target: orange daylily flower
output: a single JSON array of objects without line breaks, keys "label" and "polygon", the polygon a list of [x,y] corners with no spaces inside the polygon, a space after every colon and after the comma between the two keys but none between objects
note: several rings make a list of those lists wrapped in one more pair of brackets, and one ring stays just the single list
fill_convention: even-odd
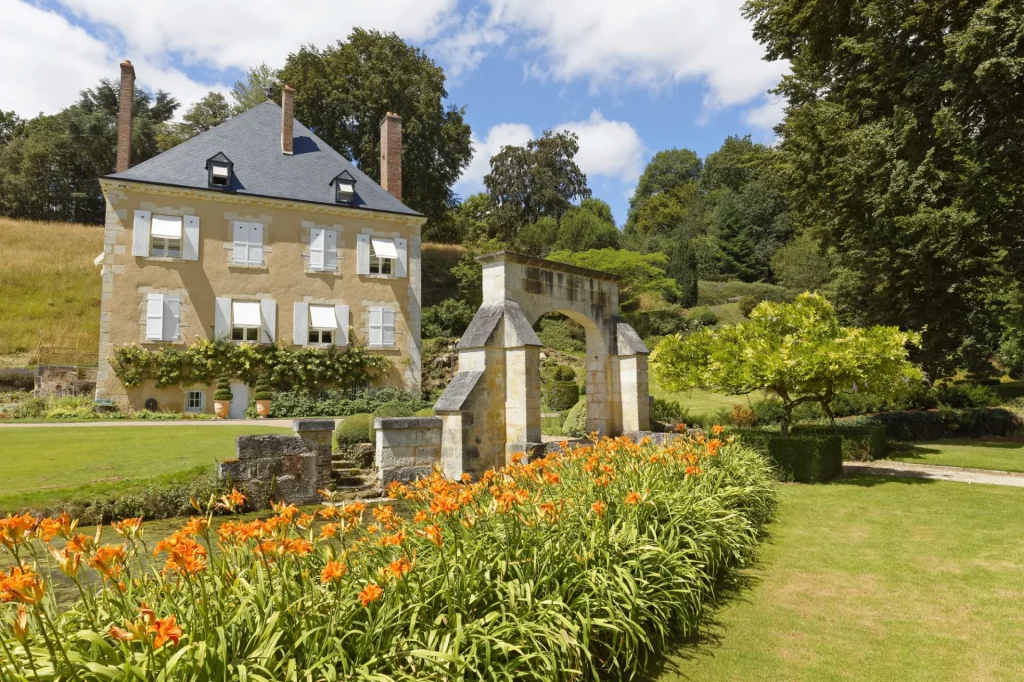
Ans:
[{"label": "orange daylily flower", "polygon": [[38,604],[43,598],[45,593],[44,584],[40,576],[27,566],[14,566],[5,574],[0,571],[0,602],[18,602],[28,605]]},{"label": "orange daylily flower", "polygon": [[157,634],[154,640],[154,648],[159,649],[167,642],[171,642],[172,646],[177,646],[183,633],[181,629],[176,623],[176,617],[173,615],[163,619],[156,619],[149,628],[149,632]]},{"label": "orange daylily flower", "polygon": [[624,502],[627,505],[636,505],[640,503],[642,499],[639,493],[632,491],[626,495]]},{"label": "orange daylily flower", "polygon": [[230,494],[223,495],[215,506],[218,508],[234,512],[235,511],[243,506],[247,500],[246,496],[235,488],[233,488]]},{"label": "orange daylily flower", "polygon": [[16,617],[12,626],[13,633],[16,639],[24,645],[28,639],[29,625],[28,614],[24,605],[19,605]]},{"label": "orange daylily flower", "polygon": [[442,532],[440,527],[434,524],[425,527],[424,529],[417,531],[418,534],[429,539],[434,545],[440,548],[443,543]]},{"label": "orange daylily flower", "polygon": [[607,508],[607,504],[602,501],[595,501],[591,506],[592,511],[599,517],[602,517],[605,512]]},{"label": "orange daylily flower", "polygon": [[404,557],[399,557],[389,563],[387,569],[396,578],[402,578],[412,570],[412,563]]},{"label": "orange daylily flower", "polygon": [[339,525],[335,523],[327,523],[322,527],[318,538],[322,540],[335,537],[339,534]]},{"label": "orange daylily flower", "polygon": [[417,523],[422,523],[428,520],[428,516],[427,512],[423,510],[418,510],[413,518],[413,522],[419,524]]},{"label": "orange daylily flower", "polygon": [[142,527],[143,521],[141,518],[127,518],[120,521],[111,523],[111,526],[115,532],[122,536],[132,538],[136,537],[139,533]]},{"label": "orange daylily flower", "polygon": [[361,602],[363,607],[367,607],[372,603],[383,597],[383,589],[378,584],[370,582],[359,594],[358,597]]},{"label": "orange daylily flower", "polygon": [[89,565],[95,569],[102,575],[104,579],[115,580],[119,578],[123,570],[124,564],[127,558],[127,553],[124,545],[117,545],[107,544],[98,547],[94,556],[89,559]]},{"label": "orange daylily flower", "polygon": [[347,572],[347,567],[344,563],[336,561],[328,561],[321,573],[321,582],[325,584],[333,582],[337,582],[341,580]]},{"label": "orange daylily flower", "polygon": [[62,512],[57,518],[45,518],[40,520],[38,525],[37,532],[41,540],[48,543],[56,534],[65,537],[70,535],[78,525],[77,519],[73,521],[67,512]]},{"label": "orange daylily flower", "polygon": [[9,515],[4,519],[0,519],[0,543],[11,549],[26,542],[28,538],[35,530],[37,526],[37,522],[35,518],[26,512],[24,515]]}]

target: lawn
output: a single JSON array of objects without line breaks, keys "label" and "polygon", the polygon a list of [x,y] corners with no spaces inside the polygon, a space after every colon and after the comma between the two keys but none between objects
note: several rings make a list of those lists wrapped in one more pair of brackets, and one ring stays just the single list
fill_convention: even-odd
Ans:
[{"label": "lawn", "polygon": [[672,655],[645,678],[648,682],[795,680],[1017,680],[1024,677],[1024,528],[1012,512],[1024,505],[1024,491],[1018,488],[858,476],[829,486],[781,485],[779,515],[756,568],[744,573],[737,587],[725,591],[724,606],[713,612],[700,640],[678,646]]},{"label": "lawn", "polygon": [[990,440],[947,440],[930,443],[917,443],[909,444],[893,453],[889,458],[902,462],[1005,471],[1024,472],[1024,442],[1005,440],[988,439]]},{"label": "lawn", "polygon": [[290,433],[290,429],[256,426],[119,426],[101,427],[5,428],[0,431],[0,471],[4,472],[0,486],[0,511],[26,506],[40,508],[62,498],[92,494],[105,494],[141,480],[178,473],[234,456],[234,440],[239,435],[270,433]]},{"label": "lawn", "polygon": [[[664,391],[652,381],[650,391],[654,398],[672,400],[680,404],[694,415],[712,415],[722,409],[730,409],[735,405],[740,404],[744,405],[748,404],[748,396],[738,395],[727,395],[696,390],[680,392],[672,392]],[[757,394],[749,396],[751,401],[758,399],[761,395]]]}]

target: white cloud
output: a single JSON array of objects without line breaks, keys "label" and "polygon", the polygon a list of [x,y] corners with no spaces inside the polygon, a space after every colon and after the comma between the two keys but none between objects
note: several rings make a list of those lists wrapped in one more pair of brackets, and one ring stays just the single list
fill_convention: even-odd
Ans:
[{"label": "white cloud", "polygon": [[[587,120],[563,123],[553,127],[555,131],[566,130],[576,133],[579,139],[579,150],[574,160],[588,177],[610,177],[629,183],[634,183],[642,170],[644,145],[635,130],[628,122],[607,120],[595,109]],[[481,190],[483,186],[483,178],[490,170],[490,158],[507,145],[522,145],[536,136],[532,128],[524,123],[500,123],[490,128],[484,140],[473,136],[474,154],[473,160],[456,185],[456,189],[464,195]]]},{"label": "white cloud", "polygon": [[474,70],[487,55],[490,48],[503,43],[507,37],[507,33],[490,22],[482,18],[479,12],[472,10],[463,20],[453,18],[446,26],[440,37],[431,42],[429,51],[445,68],[446,75],[456,80],[466,73]]},{"label": "white cloud", "polygon": [[534,137],[534,133],[530,126],[520,123],[499,123],[489,129],[486,137],[482,140],[474,135],[472,139],[474,150],[473,159],[461,177],[456,186],[456,190],[464,196],[483,189],[483,178],[490,170],[490,158],[501,151],[502,147],[510,145],[521,146]]},{"label": "white cloud", "polygon": [[559,130],[566,130],[576,133],[579,139],[579,151],[575,158],[577,165],[589,176],[601,176],[616,177],[625,182],[635,182],[642,170],[644,145],[632,125],[624,121],[610,121],[603,118],[599,111],[594,110],[588,120],[564,123],[555,128]]},{"label": "white cloud", "polygon": [[770,130],[776,125],[782,121],[784,117],[786,103],[783,98],[776,97],[772,97],[769,101],[748,110],[745,114],[744,119],[747,124],[755,127]]},{"label": "white cloud", "polygon": [[528,37],[527,48],[538,56],[526,71],[565,81],[586,77],[594,90],[621,84],[659,89],[690,80],[703,82],[708,89],[703,104],[707,111],[749,102],[776,84],[789,65],[784,62],[763,62],[763,48],[753,40],[750,24],[740,15],[741,0],[636,0],[626,3],[616,0],[489,0],[492,9],[489,25],[523,31]]}]

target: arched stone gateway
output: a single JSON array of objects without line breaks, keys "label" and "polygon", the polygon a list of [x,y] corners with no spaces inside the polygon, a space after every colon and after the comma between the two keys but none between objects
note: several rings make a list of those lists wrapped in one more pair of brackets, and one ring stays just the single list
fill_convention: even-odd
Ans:
[{"label": "arched stone gateway", "polygon": [[544,314],[559,312],[581,324],[586,330],[586,384],[588,407],[588,430],[605,436],[649,429],[649,408],[646,348],[632,327],[618,318],[618,276],[510,252],[503,252],[478,258],[483,265],[483,303],[458,345],[458,372],[433,409],[442,420],[441,465],[446,476],[474,475],[505,465],[510,454],[521,451],[534,452],[543,448],[541,435],[540,342],[532,326]]}]

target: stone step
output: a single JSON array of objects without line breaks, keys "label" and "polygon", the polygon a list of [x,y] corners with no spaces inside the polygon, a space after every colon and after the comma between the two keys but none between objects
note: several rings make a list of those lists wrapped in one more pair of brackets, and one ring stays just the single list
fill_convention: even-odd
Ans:
[{"label": "stone step", "polygon": [[332,467],[336,469],[341,468],[360,468],[360,466],[357,462],[350,460],[338,458],[334,458],[332,461]]},{"label": "stone step", "polygon": [[361,487],[337,488],[334,493],[333,499],[337,502],[383,498],[386,494],[383,490],[374,486],[359,486]]},{"label": "stone step", "polygon": [[332,468],[333,476],[370,476],[375,474],[375,469],[367,469],[352,467],[342,467],[336,466]]},{"label": "stone step", "polygon": [[377,480],[375,475],[371,476],[334,476],[335,489],[339,489],[349,487],[358,487],[371,485],[375,485]]}]

